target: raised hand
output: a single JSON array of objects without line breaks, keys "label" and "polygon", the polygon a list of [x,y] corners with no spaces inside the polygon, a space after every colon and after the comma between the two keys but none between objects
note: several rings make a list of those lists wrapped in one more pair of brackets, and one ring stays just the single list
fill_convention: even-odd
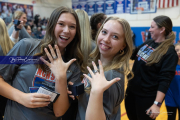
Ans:
[{"label": "raised hand", "polygon": [[94,69],[95,72],[93,74],[93,72],[88,66],[87,68],[92,77],[92,78],[85,74],[83,75],[91,81],[91,87],[92,85],[91,91],[103,92],[116,82],[120,80],[120,78],[115,78],[109,81],[107,81],[104,75],[104,72],[102,64],[100,60],[98,61],[99,63],[99,71],[98,69],[94,62],[92,62]]},{"label": "raised hand", "polygon": [[31,108],[35,108],[48,106],[48,105],[50,102],[51,97],[48,95],[36,93],[24,93],[23,96],[20,101],[20,104],[24,105],[26,107]]},{"label": "raised hand", "polygon": [[55,53],[51,45],[48,45],[49,48],[51,52],[51,54],[48,52],[47,48],[44,49],[46,53],[48,58],[49,58],[50,62],[46,61],[45,59],[41,57],[40,59],[47,65],[55,76],[56,79],[65,78],[66,78],[66,72],[71,64],[77,59],[71,59],[69,62],[65,63],[62,58],[60,51],[57,45],[55,45],[55,47],[57,55]]}]

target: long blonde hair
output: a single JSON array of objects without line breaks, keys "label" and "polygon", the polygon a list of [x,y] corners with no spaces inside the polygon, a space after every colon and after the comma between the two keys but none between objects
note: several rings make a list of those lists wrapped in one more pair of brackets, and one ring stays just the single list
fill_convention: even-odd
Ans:
[{"label": "long blonde hair", "polygon": [[4,56],[5,55],[13,48],[14,44],[9,37],[9,34],[8,34],[5,22],[0,18],[0,37],[1,35],[0,40],[0,45],[3,51]]},{"label": "long blonde hair", "polygon": [[[96,42],[98,37],[98,36],[102,29],[105,23],[110,20],[115,20],[119,22],[119,24],[121,24],[123,28],[125,38],[125,42],[126,46],[124,49],[124,54],[122,54],[118,52],[113,59],[112,62],[105,66],[102,67],[104,67],[104,71],[113,70],[111,69],[118,70],[119,68],[123,68],[123,71],[120,71],[126,74],[130,72],[132,75],[133,77],[133,75],[130,69],[129,65],[129,61],[132,54],[133,47],[133,43],[131,35],[131,29],[129,23],[124,19],[116,17],[110,17],[106,19],[100,28],[98,32],[96,38]],[[97,45],[91,54],[90,53],[89,66],[92,67],[91,61],[94,61],[97,65],[98,63],[98,59],[100,59],[100,54],[98,46]]]},{"label": "long blonde hair", "polygon": [[26,14],[24,12],[20,11],[15,11],[12,19],[11,24],[10,22],[7,28],[9,30],[13,24],[13,20],[16,19],[18,19],[19,20],[23,14]]},{"label": "long blonde hair", "polygon": [[80,44],[82,52],[84,60],[83,58],[83,64],[86,68],[87,65],[87,62],[89,57],[89,53],[90,54],[92,50],[91,51],[92,47],[91,42],[92,41],[91,34],[90,24],[88,16],[88,14],[83,10],[78,9],[76,10],[75,11],[78,17],[80,25],[81,37],[81,46]]},{"label": "long blonde hair", "polygon": [[158,16],[153,19],[156,24],[157,24],[158,28],[166,27],[165,28],[165,39],[151,54],[147,60],[146,66],[147,65],[149,66],[155,63],[158,63],[162,57],[164,55],[165,55],[169,48],[169,47],[173,45],[175,39],[175,35],[173,31],[172,32],[172,27],[173,27],[171,19],[169,17],[161,15],[162,16]]}]

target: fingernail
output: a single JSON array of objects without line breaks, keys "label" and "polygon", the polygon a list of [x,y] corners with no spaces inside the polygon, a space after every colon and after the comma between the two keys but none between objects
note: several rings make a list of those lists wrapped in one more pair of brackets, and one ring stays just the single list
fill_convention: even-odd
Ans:
[{"label": "fingernail", "polygon": [[120,78],[116,78],[116,80],[120,80]]},{"label": "fingernail", "polygon": [[87,68],[89,69],[88,65]]}]

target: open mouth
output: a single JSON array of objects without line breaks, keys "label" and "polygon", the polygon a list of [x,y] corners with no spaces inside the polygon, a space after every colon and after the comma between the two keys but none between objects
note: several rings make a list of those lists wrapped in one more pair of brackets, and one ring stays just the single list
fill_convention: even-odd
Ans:
[{"label": "open mouth", "polygon": [[106,50],[110,49],[110,47],[104,44],[100,43],[100,45],[101,49]]},{"label": "open mouth", "polygon": [[69,37],[59,36],[61,40],[66,41],[70,38]]}]

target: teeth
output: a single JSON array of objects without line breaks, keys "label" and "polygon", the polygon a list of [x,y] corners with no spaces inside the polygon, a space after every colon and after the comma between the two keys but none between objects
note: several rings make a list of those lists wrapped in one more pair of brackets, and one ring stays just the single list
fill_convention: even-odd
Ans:
[{"label": "teeth", "polygon": [[102,44],[102,48],[105,49],[107,49],[110,48]]},{"label": "teeth", "polygon": [[59,36],[64,39],[68,39],[68,37],[67,37]]}]

